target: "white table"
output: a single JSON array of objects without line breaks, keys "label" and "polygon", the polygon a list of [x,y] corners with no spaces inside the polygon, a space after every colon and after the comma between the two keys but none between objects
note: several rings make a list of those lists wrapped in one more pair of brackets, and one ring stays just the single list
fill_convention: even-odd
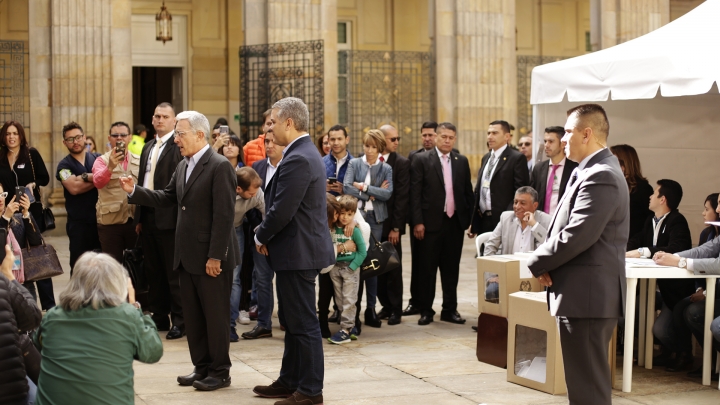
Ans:
[{"label": "white table", "polygon": [[[638,352],[638,364],[652,370],[653,352],[653,337],[652,330],[655,319],[655,301],[656,279],[661,278],[673,279],[690,278],[706,278],[706,304],[704,334],[702,385],[710,385],[711,371],[712,340],[710,325],[714,317],[715,286],[718,275],[703,275],[697,276],[685,269],[674,267],[638,267],[631,263],[627,263],[626,268],[627,287],[625,317],[625,329],[623,363],[623,381],[622,392],[631,392],[632,376],[633,349],[636,296],[636,290],[639,278],[641,282],[640,299],[641,303]],[[642,280],[647,278],[647,284]]]}]

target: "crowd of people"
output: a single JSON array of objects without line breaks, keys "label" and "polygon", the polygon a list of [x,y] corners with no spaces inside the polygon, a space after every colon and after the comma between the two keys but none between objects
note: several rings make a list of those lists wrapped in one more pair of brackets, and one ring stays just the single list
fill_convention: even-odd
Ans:
[{"label": "crowd of people", "polygon": [[[153,363],[163,355],[158,330],[169,340],[187,337],[194,370],[176,380],[181,385],[209,391],[230,386],[230,342],[272,337],[276,279],[279,327],[285,331],[285,353],[278,381],[253,389],[258,396],[283,399],[277,404],[322,403],[323,344],[347,344],[361,337],[363,326],[377,328],[399,324],[415,314],[419,325],[433,323],[437,273],[439,269],[442,289],[441,321],[458,324],[467,322],[458,311],[457,290],[463,239],[485,234],[484,255],[540,251],[533,273],[548,287],[552,285],[542,252],[564,214],[563,197],[575,182],[581,169],[614,156],[628,194],[612,203],[627,201],[628,218],[620,214],[616,225],[628,258],[643,257],[699,273],[720,272],[720,227],[709,224],[693,250],[687,219],[677,210],[683,195],[680,183],[662,178],[654,188],[642,174],[638,153],[630,145],[607,146],[607,119],[603,110],[588,106],[568,113],[579,121],[572,125],[547,127],[543,133],[545,161],[534,163],[531,134],[521,137],[517,147],[511,144],[512,126],[502,119],[488,123],[487,146],[474,188],[468,159],[455,148],[459,133],[453,123],[426,121],[419,130],[422,146],[405,157],[398,153],[401,136],[391,124],[366,131],[356,157],[347,149],[351,139],[345,127],[336,125],[314,140],[308,134],[308,109],[301,100],[286,97],[263,114],[262,134],[246,143],[230,131],[225,120],[219,120],[212,130],[206,117],[195,111],[176,112],[170,103],[159,103],[151,120],[155,135],[148,137],[146,128],[115,121],[108,129],[107,150],[100,154],[79,123],[71,122],[62,127],[63,141],[69,153],[55,169],[66,199],[71,280],[56,309],[51,279],[23,282],[22,248],[41,244],[44,221],[39,187],[49,184],[49,176],[39,152],[28,145],[21,122],[9,121],[0,129],[0,229],[8,229],[8,246],[0,277],[0,323],[4,312],[14,313],[14,336],[31,337],[42,359],[37,378],[26,378],[19,348],[7,347],[16,363],[0,376],[13,387],[0,394],[3,403],[27,403],[29,395],[41,403],[55,403],[53,398],[96,398],[99,403],[132,403],[132,359]],[[660,316],[653,330],[664,351],[654,362],[676,372],[693,365],[691,336],[703,342],[704,284],[686,280],[658,280]],[[410,300],[403,309],[403,266],[377,277],[361,278],[360,269],[373,243],[390,241],[402,255],[401,238],[408,228],[411,252]],[[122,265],[124,250],[143,247],[147,295],[138,299]],[[706,222],[720,219],[719,194],[711,194],[704,202]],[[485,300],[498,300],[497,275],[486,275]],[[597,135],[573,138],[582,120],[594,123]],[[720,317],[713,322],[716,349],[720,349]],[[239,334],[238,327],[257,321],[253,327]],[[42,319],[36,296],[47,313]]]}]

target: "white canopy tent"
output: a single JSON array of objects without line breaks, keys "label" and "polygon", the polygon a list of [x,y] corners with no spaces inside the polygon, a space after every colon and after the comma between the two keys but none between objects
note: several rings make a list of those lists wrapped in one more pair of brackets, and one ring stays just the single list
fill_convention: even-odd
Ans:
[{"label": "white canopy tent", "polygon": [[567,109],[579,104],[593,102],[603,105],[608,114],[610,123],[609,145],[630,144],[638,151],[644,174],[654,187],[657,180],[667,178],[678,181],[683,186],[684,194],[680,209],[689,221],[695,245],[699,234],[704,225],[701,215],[705,198],[711,193],[720,192],[720,170],[715,169],[720,153],[720,142],[713,137],[720,131],[720,96],[717,85],[720,79],[720,0],[708,0],[680,18],[644,36],[605,50],[537,67],[532,72],[533,129],[536,160],[542,160],[543,128],[555,125],[565,126]]}]

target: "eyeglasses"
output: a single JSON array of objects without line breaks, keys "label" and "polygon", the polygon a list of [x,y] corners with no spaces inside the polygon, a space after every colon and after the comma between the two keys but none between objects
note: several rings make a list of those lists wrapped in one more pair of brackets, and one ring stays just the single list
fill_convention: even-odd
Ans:
[{"label": "eyeglasses", "polygon": [[129,136],[129,134],[110,134],[111,137],[116,139],[119,138],[125,138]]},{"label": "eyeglasses", "polygon": [[64,141],[64,142],[69,143],[74,143],[78,142],[83,139],[84,135],[78,135],[74,137],[65,138]]},{"label": "eyeglasses", "polygon": [[393,142],[393,143],[400,140],[402,138],[400,137],[395,137],[391,138],[388,138],[389,142]]},{"label": "eyeglasses", "polygon": [[8,196],[8,192],[4,192],[0,193],[0,199],[4,199]]},{"label": "eyeglasses", "polygon": [[519,143],[518,146],[531,146],[531,142],[522,142],[524,143]]}]

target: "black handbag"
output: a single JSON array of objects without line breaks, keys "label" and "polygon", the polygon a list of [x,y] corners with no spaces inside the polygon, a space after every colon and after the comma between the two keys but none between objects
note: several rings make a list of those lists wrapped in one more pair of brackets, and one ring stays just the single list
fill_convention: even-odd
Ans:
[{"label": "black handbag", "polygon": [[401,266],[399,256],[394,246],[391,242],[387,241],[379,243],[371,233],[371,245],[367,252],[367,256],[360,267],[361,271],[360,276],[361,280],[381,275],[397,268]]},{"label": "black handbag", "polygon": [[[40,189],[38,187],[38,195],[40,199],[34,203],[31,204],[31,208],[30,210],[38,224],[40,232],[42,233],[48,230],[56,229],[55,218],[50,208],[44,208],[41,201]],[[30,161],[33,174],[33,182],[36,182],[35,187],[37,188],[36,178],[31,154],[28,151],[28,156]]]},{"label": "black handbag", "polygon": [[143,264],[144,257],[142,248],[140,245],[140,238],[139,236],[133,249],[125,249],[123,252],[123,265],[127,270],[131,279],[136,295],[139,294],[148,292],[149,286]]}]

